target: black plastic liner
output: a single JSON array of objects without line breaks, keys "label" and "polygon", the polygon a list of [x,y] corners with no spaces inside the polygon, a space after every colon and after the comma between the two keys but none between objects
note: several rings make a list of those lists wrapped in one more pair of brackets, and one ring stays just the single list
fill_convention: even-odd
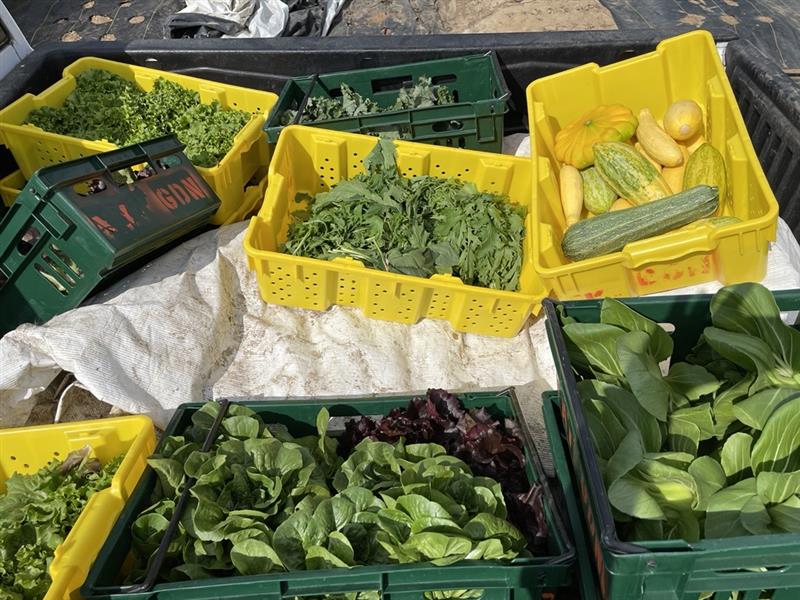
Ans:
[{"label": "black plastic liner", "polygon": [[661,28],[688,25],[700,28],[727,31],[742,39],[746,39],[775,61],[783,68],[800,68],[800,3],[796,0],[714,0],[707,1],[643,0],[599,0],[611,13],[617,26],[622,29],[648,27],[657,31]]}]

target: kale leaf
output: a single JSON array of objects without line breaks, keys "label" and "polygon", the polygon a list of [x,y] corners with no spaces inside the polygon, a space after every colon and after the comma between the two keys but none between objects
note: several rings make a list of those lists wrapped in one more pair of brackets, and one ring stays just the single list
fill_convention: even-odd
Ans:
[{"label": "kale leaf", "polygon": [[[341,97],[311,96],[308,100],[298,123],[312,123],[320,121],[378,113],[451,104],[455,103],[455,97],[452,91],[444,85],[433,85],[430,77],[421,76],[416,84],[410,87],[401,87],[393,104],[383,107],[373,100],[363,96],[344,83],[340,85]],[[280,118],[280,124],[285,126],[293,123],[297,115],[297,110],[290,109],[283,112]]]},{"label": "kale leaf", "polygon": [[[351,179],[341,181],[328,191],[316,194],[307,210],[294,212],[283,251],[290,254],[328,260],[339,257],[353,258],[372,268],[423,277],[439,274],[449,274],[459,277],[466,284],[511,291],[518,290],[522,260],[525,208],[511,203],[507,197],[480,191],[471,183],[464,183],[454,178],[442,179],[430,176],[402,177],[397,170],[395,148],[389,140],[381,140],[364,161],[365,171]],[[304,194],[297,201],[308,200]]]}]

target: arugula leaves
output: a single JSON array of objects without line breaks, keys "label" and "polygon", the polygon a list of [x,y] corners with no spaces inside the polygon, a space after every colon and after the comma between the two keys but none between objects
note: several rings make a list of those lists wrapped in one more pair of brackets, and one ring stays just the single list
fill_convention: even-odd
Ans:
[{"label": "arugula leaves", "polygon": [[48,569],[55,549],[63,542],[92,494],[110,486],[113,476],[122,460],[122,455],[103,466],[95,459],[88,458],[90,448],[86,447],[71,453],[63,462],[55,460],[34,474],[28,475],[14,474],[5,482],[6,490],[0,497],[0,597],[22,600],[36,600],[45,596],[51,583]]},{"label": "arugula leaves", "polygon": [[[441,105],[453,104],[455,100],[453,92],[443,85],[433,85],[430,77],[420,76],[416,84],[410,87],[405,86],[401,88],[393,105],[382,107],[374,101],[361,95],[345,83],[340,84],[341,97],[310,96],[298,122],[305,123],[386,112]],[[285,126],[294,122],[297,114],[297,110],[287,110],[280,116],[280,124]]]},{"label": "arugula leaves", "polygon": [[[261,417],[245,406],[231,404],[211,451],[202,453],[200,446],[221,408],[211,401],[195,413],[185,433],[165,439],[161,452],[147,461],[159,477],[149,506],[131,524],[135,566],[129,580],[141,580],[175,510],[176,498],[188,477],[196,478],[188,504],[159,576],[166,581],[258,574],[280,571],[353,567],[359,565],[429,561],[443,565],[466,559],[511,559],[525,552],[528,543],[522,532],[507,521],[508,510],[501,485],[491,478],[474,474],[467,464],[436,443],[409,443],[401,436],[392,443],[363,438],[343,460],[337,440],[327,436],[329,412],[322,408],[316,419],[317,434],[295,439],[282,427],[267,427]],[[468,415],[455,397],[441,391],[450,407],[462,415]]]},{"label": "arugula leaves", "polygon": [[[328,260],[345,257],[358,260],[371,268],[423,277],[441,274],[457,275],[466,284],[512,291],[518,290],[522,260],[525,208],[511,203],[507,197],[478,191],[473,183],[463,183],[454,178],[442,179],[429,176],[402,177],[397,169],[394,143],[381,139],[364,161],[365,171],[352,179],[339,182],[330,191],[316,194],[307,209],[295,211],[282,251],[295,255]],[[298,202],[308,201],[308,195],[299,195]]]},{"label": "arugula leaves", "polygon": [[247,112],[223,108],[215,101],[209,104],[200,103],[199,94],[163,78],[157,78],[150,92],[143,92],[136,84],[104,70],[90,69],[76,76],[75,88],[66,98],[61,107],[44,107],[33,109],[25,121],[49,132],[90,140],[106,140],[120,146],[130,145],[172,133],[185,145],[184,152],[192,163],[201,167],[213,167],[230,151],[236,134],[248,123],[250,116]]},{"label": "arugula leaves", "polygon": [[660,364],[672,354],[672,340],[659,326],[612,298],[604,300],[599,324],[583,324],[567,318],[563,326],[571,362],[582,380],[577,383],[595,449],[600,459],[608,494],[622,536],[629,540],[678,537],[694,542],[698,538],[800,531],[800,332],[784,324],[772,294],[759,284],[747,283],[723,287],[710,302],[712,326],[705,329],[685,362],[672,363],[665,375]]}]

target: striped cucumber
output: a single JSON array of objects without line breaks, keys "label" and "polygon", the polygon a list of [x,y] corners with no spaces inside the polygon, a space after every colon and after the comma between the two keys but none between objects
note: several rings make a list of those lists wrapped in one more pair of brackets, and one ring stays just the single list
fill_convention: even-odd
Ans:
[{"label": "striped cucumber", "polygon": [[595,165],[600,175],[619,196],[628,200],[637,205],[641,205],[668,196],[672,193],[662,176],[650,162],[631,145],[619,142],[602,142],[594,145]]},{"label": "striped cucumber", "polygon": [[679,193],[640,206],[607,213],[581,221],[567,229],[562,240],[562,251],[567,258],[574,261],[605,255],[621,250],[626,244],[662,234],[681,227],[712,214],[718,209],[718,193],[717,188],[701,185]]}]

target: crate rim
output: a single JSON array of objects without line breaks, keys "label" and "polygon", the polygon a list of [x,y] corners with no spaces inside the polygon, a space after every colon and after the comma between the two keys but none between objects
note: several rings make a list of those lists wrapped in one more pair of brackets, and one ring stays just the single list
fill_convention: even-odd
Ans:
[{"label": "crate rim", "polygon": [[[547,298],[543,302],[543,311],[550,345],[559,379],[565,382],[567,389],[564,393],[558,392],[559,400],[568,407],[576,428],[581,435],[576,436],[579,453],[590,481],[589,486],[598,496],[597,508],[599,512],[599,532],[602,542],[613,555],[622,556],[652,554],[658,556],[693,552],[729,550],[731,542],[742,541],[750,549],[765,548],[772,549],[785,545],[798,546],[798,535],[791,533],[744,536],[721,538],[703,538],[696,542],[687,542],[681,539],[672,541],[685,544],[684,548],[648,548],[633,542],[626,542],[619,539],[605,485],[601,477],[597,457],[588,434],[588,428],[582,408],[574,405],[574,399],[578,397],[577,382],[567,353],[564,335],[557,308],[600,307],[603,300],[584,300],[558,301]],[[697,295],[632,298],[617,298],[627,306],[628,301],[655,305],[671,300],[709,302],[715,294],[695,294]],[[781,310],[800,309],[800,289],[792,290],[771,291],[778,301],[783,300],[789,305]]]},{"label": "crate rim", "polygon": [[[508,569],[530,567],[558,567],[574,563],[576,556],[575,546],[565,526],[562,514],[563,508],[556,503],[549,482],[543,469],[538,451],[522,417],[521,406],[513,385],[499,390],[482,390],[453,392],[459,397],[466,396],[475,400],[498,398],[508,402],[515,419],[520,423],[524,447],[533,461],[532,470],[542,477],[540,484],[549,507],[549,535],[553,535],[552,530],[556,530],[557,542],[564,550],[557,556],[533,557],[519,557],[507,562],[496,560],[483,560],[461,561],[447,566],[447,570],[466,570],[476,567]],[[263,575],[217,578],[179,582],[180,588],[190,590],[196,587],[221,586],[232,580],[244,584],[256,581],[263,584],[335,575],[367,576],[383,574],[389,566],[393,572],[438,569],[442,568],[427,562],[417,563],[381,565],[361,565],[346,569],[330,569],[307,571],[272,572]],[[318,397],[309,396],[269,397],[254,400],[230,399],[231,402],[252,408],[263,407],[264,411],[291,408],[330,408],[339,405],[356,406],[360,404],[381,403],[390,404],[409,400],[423,392],[366,395]],[[167,436],[173,435],[184,415],[200,409],[206,402],[181,403],[176,409],[153,453],[158,453]],[[109,587],[94,587],[87,589],[86,585],[91,579],[93,586],[100,564],[95,560],[81,589],[82,595],[88,598],[99,597],[95,590],[105,592]],[[148,593],[154,596],[161,592],[167,593],[177,589],[174,582],[156,584]],[[135,495],[139,487],[144,485],[150,468],[148,464],[143,472],[131,496]],[[123,516],[123,511],[116,519],[112,531]],[[103,553],[108,537],[99,552]]]}]

